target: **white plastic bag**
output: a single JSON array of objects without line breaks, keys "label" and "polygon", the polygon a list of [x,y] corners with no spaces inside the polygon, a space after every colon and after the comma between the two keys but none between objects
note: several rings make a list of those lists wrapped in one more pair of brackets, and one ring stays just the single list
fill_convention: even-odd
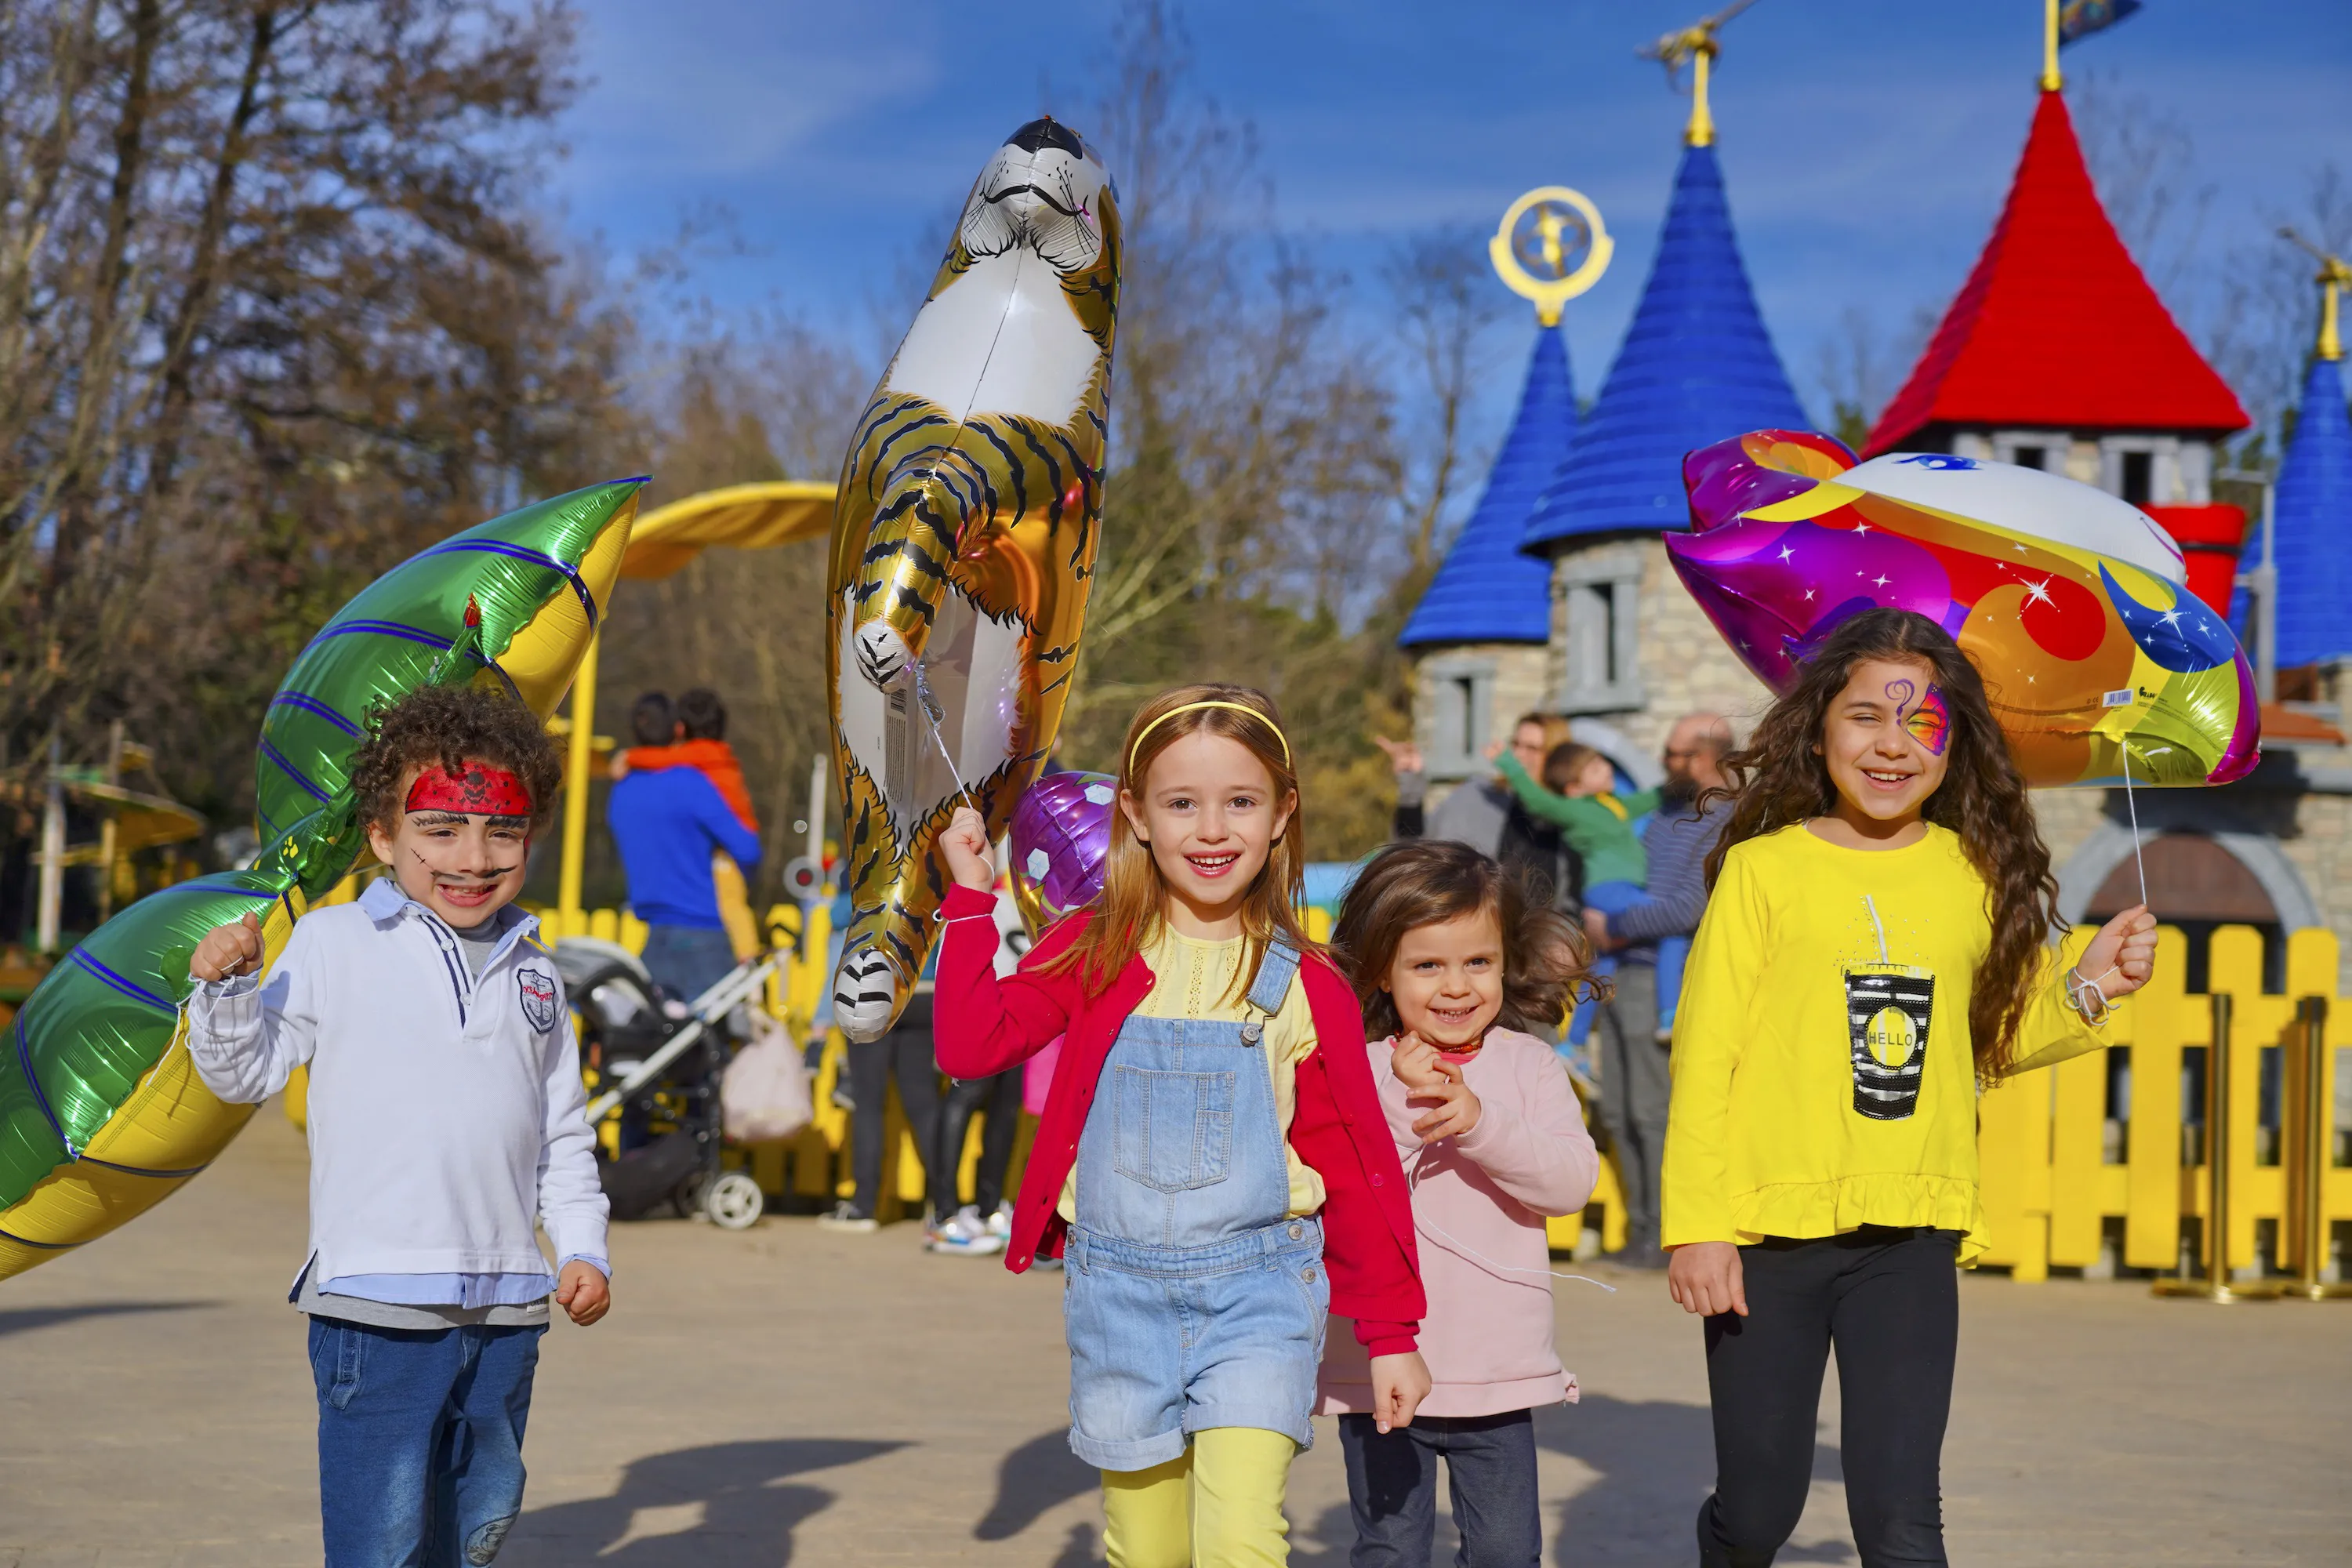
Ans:
[{"label": "white plastic bag", "polygon": [[749,1016],[751,1038],[725,1069],[720,1086],[724,1132],[729,1139],[742,1143],[788,1139],[811,1123],[814,1110],[808,1077],[801,1051],[783,1024],[762,1008],[755,1006],[742,1010]]}]

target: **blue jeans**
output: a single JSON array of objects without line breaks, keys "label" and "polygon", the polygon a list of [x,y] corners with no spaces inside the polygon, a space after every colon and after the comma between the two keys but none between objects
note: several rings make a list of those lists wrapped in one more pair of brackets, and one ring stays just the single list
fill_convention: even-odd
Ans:
[{"label": "blue jeans", "polygon": [[1461,1538],[1456,1568],[1533,1568],[1540,1561],[1542,1532],[1537,1486],[1537,1452],[1530,1411],[1471,1417],[1416,1416],[1412,1425],[1381,1434],[1370,1414],[1341,1414],[1339,1423],[1356,1538],[1349,1561],[1351,1568],[1423,1568],[1430,1563],[1433,1539],[1437,1459],[1446,1460],[1454,1519]]},{"label": "blue jeans", "polygon": [[641,957],[653,981],[669,988],[689,1004],[737,966],[730,935],[723,930],[672,925],[651,925]]},{"label": "blue jeans", "polygon": [[543,1326],[467,1326],[436,1330],[397,1330],[313,1317],[310,1328],[310,1352],[319,1402],[320,1485],[327,1568],[477,1568],[491,1562],[520,1511],[526,1479],[520,1451]]},{"label": "blue jeans", "polygon": [[1329,1303],[1320,1221],[1306,1216],[1206,1246],[1159,1247],[1121,1241],[1073,1226],[1066,1247],[1065,1328],[1072,1361],[1072,1450],[1087,1462],[1108,1471],[1144,1470],[1181,1456],[1191,1435],[1211,1427],[1243,1426],[1283,1433],[1305,1450],[1313,1441],[1311,1420]]}]

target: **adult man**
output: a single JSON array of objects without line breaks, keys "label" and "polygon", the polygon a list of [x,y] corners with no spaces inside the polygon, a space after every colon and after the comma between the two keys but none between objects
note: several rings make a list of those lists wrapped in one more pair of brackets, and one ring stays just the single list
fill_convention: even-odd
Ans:
[{"label": "adult man", "polygon": [[[1572,909],[1580,872],[1575,855],[1564,846],[1557,828],[1530,816],[1498,773],[1465,782],[1449,794],[1433,813],[1424,814],[1425,776],[1418,746],[1380,739],[1376,742],[1391,758],[1399,791],[1393,829],[1395,837],[1433,837],[1469,844],[1518,872],[1549,900]],[[1569,721],[1559,716],[1529,711],[1517,718],[1511,731],[1510,750],[1530,773],[1539,777],[1549,751],[1570,739]]]},{"label": "adult man", "polygon": [[[747,875],[759,864],[760,837],[730,804],[709,772],[689,761],[664,766],[642,753],[617,761],[607,808],[608,824],[625,867],[633,910],[651,927],[642,955],[651,978],[690,1001],[727,974],[738,962],[721,916],[712,865],[713,852],[724,850]],[[632,715],[641,746],[680,747],[695,742],[723,743],[726,715],[715,694],[698,689],[680,699],[667,731],[648,740],[668,703],[655,693],[639,700]]]},{"label": "adult man", "polygon": [[1633,1267],[1663,1268],[1665,1259],[1658,1246],[1659,1198],[1669,1091],[1667,1030],[1660,1027],[1657,958],[1659,940],[1694,933],[1707,900],[1703,867],[1729,813],[1727,800],[1698,810],[1701,795],[1726,784],[1720,763],[1732,743],[1729,728],[1719,715],[1695,712],[1677,721],[1669,732],[1662,757],[1666,774],[1661,805],[1643,834],[1648,867],[1647,895],[1612,916],[1588,908],[1582,919],[1596,950],[1618,953],[1613,997],[1600,1005],[1594,1025],[1601,1089],[1601,1116],[1615,1147],[1627,1210],[1628,1239],[1617,1260]]}]

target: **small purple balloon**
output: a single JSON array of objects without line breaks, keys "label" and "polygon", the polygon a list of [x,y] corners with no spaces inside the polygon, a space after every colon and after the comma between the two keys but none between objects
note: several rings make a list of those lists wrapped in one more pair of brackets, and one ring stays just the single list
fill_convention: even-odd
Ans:
[{"label": "small purple balloon", "polygon": [[1096,773],[1064,772],[1045,775],[1029,788],[1013,810],[1010,826],[1011,875],[1016,898],[1033,926],[1040,928],[1094,900],[1103,885],[1112,813],[1116,808],[1117,781],[1113,776]]}]

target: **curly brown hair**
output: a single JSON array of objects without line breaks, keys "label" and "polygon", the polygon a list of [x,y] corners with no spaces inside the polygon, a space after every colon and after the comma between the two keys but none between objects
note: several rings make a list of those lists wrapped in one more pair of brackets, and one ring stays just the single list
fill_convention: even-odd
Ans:
[{"label": "curly brown hair", "polygon": [[1495,915],[1503,942],[1503,1001],[1494,1025],[1525,1033],[1559,1026],[1580,987],[1592,988],[1589,949],[1581,928],[1529,893],[1517,876],[1472,847],[1453,840],[1414,839],[1388,844],[1368,860],[1342,898],[1328,951],[1357,994],[1368,1038],[1379,1039],[1398,1034],[1402,1023],[1385,983],[1402,939],[1408,931],[1486,911]]},{"label": "curly brown hair", "polygon": [[1836,798],[1820,751],[1829,710],[1856,665],[1875,659],[1927,666],[1949,710],[1948,772],[1923,809],[1925,819],[1951,830],[1984,883],[1991,942],[1972,983],[1969,1018],[1977,1075],[1987,1084],[2007,1076],[2015,1059],[2016,1033],[2037,980],[2044,942],[2068,928],[2056,910],[2057,886],[2023,781],[1992,716],[1981,673],[1948,634],[1924,615],[1874,607],[1841,623],[1803,667],[1797,686],[1772,704],[1747,746],[1721,759],[1729,787],[1708,792],[1707,801],[1730,798],[1734,807],[1705,869],[1711,889],[1732,846],[1833,811]]},{"label": "curly brown hair", "polygon": [[493,688],[427,686],[369,710],[366,736],[352,756],[350,772],[361,825],[391,830],[404,814],[404,788],[411,772],[438,764],[455,774],[468,759],[478,759],[515,773],[532,800],[531,833],[536,836],[554,816],[563,773],[562,753],[536,714],[507,692]]}]

